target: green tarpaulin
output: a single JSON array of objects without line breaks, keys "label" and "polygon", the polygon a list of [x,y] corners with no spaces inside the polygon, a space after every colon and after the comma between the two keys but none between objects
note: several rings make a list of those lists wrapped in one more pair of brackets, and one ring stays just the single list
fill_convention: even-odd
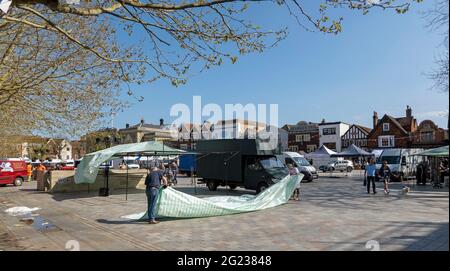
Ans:
[{"label": "green tarpaulin", "polygon": [[165,146],[163,143],[154,141],[119,145],[106,149],[92,153],[86,155],[77,167],[75,175],[75,183],[79,184],[82,183],[94,183],[99,170],[99,166],[103,163],[117,157],[136,154],[141,155],[175,155],[183,153],[184,151]]},{"label": "green tarpaulin", "polygon": [[417,154],[418,155],[422,156],[437,157],[448,157],[449,155],[449,146],[444,146],[442,147],[436,148],[428,150],[422,152]]},{"label": "green tarpaulin", "polygon": [[[157,217],[185,218],[195,218],[228,215],[256,211],[274,207],[284,204],[289,200],[295,189],[301,182],[303,175],[287,176],[276,184],[270,187],[256,196],[252,195],[232,196],[224,196],[204,198],[199,198],[183,193],[172,188],[161,189],[157,205]],[[148,218],[147,213],[144,212],[121,217],[124,218],[136,220]]]}]

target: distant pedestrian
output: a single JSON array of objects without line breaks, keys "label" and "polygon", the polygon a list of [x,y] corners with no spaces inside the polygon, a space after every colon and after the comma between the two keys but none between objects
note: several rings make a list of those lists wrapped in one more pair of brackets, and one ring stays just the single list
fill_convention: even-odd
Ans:
[{"label": "distant pedestrian", "polygon": [[418,164],[416,168],[416,181],[418,185],[425,184],[423,185],[427,184],[424,182],[424,177],[423,179],[424,173],[423,175],[424,169],[423,164],[422,162]]},{"label": "distant pedestrian", "polygon": [[163,171],[156,167],[155,166],[147,176],[145,180],[146,189],[146,193],[148,206],[147,211],[149,224],[155,224],[160,223],[156,219],[156,207],[159,195],[159,190],[161,186],[161,182],[163,184],[163,188],[167,188],[167,180],[163,175]]},{"label": "distant pedestrian", "polygon": [[374,159],[370,159],[370,160],[368,165],[366,165],[365,172],[365,178],[367,186],[367,193],[370,194],[370,186],[372,182],[372,186],[373,194],[377,194],[376,189],[375,179],[377,172],[377,171]]},{"label": "distant pedestrian", "polygon": [[[298,168],[294,167],[292,164],[288,164],[289,174],[291,176],[295,175],[299,175],[300,174]],[[300,196],[300,182],[295,189],[292,196],[293,199],[298,201]]]},{"label": "distant pedestrian", "polygon": [[382,180],[383,180],[384,184],[384,192],[387,196],[390,192],[389,185],[391,174],[392,176],[391,170],[387,163],[387,161],[383,161],[383,163],[379,171],[379,175]]},{"label": "distant pedestrian", "polygon": [[176,160],[175,160],[171,163],[170,168],[171,171],[173,176],[173,180],[174,184],[177,184],[177,176],[179,169],[178,170],[178,165]]},{"label": "distant pedestrian", "polygon": [[31,163],[28,163],[27,166],[27,174],[28,180],[26,181],[30,182],[32,181],[33,169],[33,167]]}]

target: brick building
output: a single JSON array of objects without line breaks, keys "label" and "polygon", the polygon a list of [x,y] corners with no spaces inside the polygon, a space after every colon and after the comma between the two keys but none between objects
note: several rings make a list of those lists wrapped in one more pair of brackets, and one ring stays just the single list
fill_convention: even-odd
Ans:
[{"label": "brick building", "polygon": [[442,146],[448,144],[447,131],[443,129],[438,127],[433,121],[429,120],[424,120],[418,125],[417,130],[413,133],[412,140],[413,147],[420,148],[432,148]]},{"label": "brick building", "polygon": [[288,147],[289,151],[299,152],[301,151],[309,153],[310,152],[314,152],[319,146],[320,140],[318,123],[307,122],[305,121],[301,121],[294,125],[286,124],[281,128],[288,132]]},{"label": "brick building", "polygon": [[396,118],[386,114],[380,119],[378,117],[378,113],[374,111],[373,120],[373,129],[368,136],[368,146],[370,149],[387,148],[411,148],[413,144],[412,139],[413,139],[413,135],[416,131],[418,126],[417,121],[412,114],[412,110],[411,107],[407,106],[405,117]]}]

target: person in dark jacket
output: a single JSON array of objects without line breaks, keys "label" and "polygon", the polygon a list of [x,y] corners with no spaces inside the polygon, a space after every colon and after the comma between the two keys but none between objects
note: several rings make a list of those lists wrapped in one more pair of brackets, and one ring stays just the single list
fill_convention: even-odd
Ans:
[{"label": "person in dark jacket", "polygon": [[382,179],[384,183],[384,192],[387,196],[390,192],[389,187],[390,178],[392,174],[390,168],[387,163],[387,161],[383,161],[383,164],[380,169],[379,172],[380,179]]},{"label": "person in dark jacket", "polygon": [[147,215],[148,213],[149,224],[155,224],[160,223],[156,219],[156,207],[159,195],[159,190],[162,184],[165,189],[167,186],[167,178],[163,175],[163,171],[155,167],[151,171],[147,176],[145,181],[146,189],[146,193],[148,205]]}]

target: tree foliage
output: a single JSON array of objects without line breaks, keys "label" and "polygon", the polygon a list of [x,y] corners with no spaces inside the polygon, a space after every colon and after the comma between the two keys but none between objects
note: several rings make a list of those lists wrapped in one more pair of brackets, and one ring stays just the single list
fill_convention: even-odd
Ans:
[{"label": "tree foliage", "polygon": [[[134,84],[147,84],[159,79],[169,80],[174,86],[184,84],[191,73],[220,65],[225,61],[236,62],[240,55],[262,51],[273,46],[286,37],[287,29],[271,30],[261,29],[245,16],[250,7],[260,2],[285,8],[305,30],[336,34],[342,31],[342,18],[329,18],[329,9],[340,8],[359,10],[365,14],[372,8],[391,9],[399,13],[407,12],[412,2],[421,2],[421,0],[326,0],[317,3],[317,9],[309,11],[303,1],[295,0],[123,0],[80,0],[79,5],[60,0],[13,0],[12,8],[0,19],[0,108],[3,121],[1,132],[18,133],[36,131],[55,132],[71,135],[81,134],[95,126],[97,120],[102,120],[110,110],[114,111],[123,106],[118,99],[120,89],[125,88],[129,95],[134,95],[130,86]],[[128,43],[118,36],[128,35]],[[6,127],[8,123],[15,123],[14,127]]]},{"label": "tree foliage", "polygon": [[449,49],[448,45],[449,39],[449,0],[437,0],[435,3],[433,8],[426,13],[427,27],[434,31],[439,31],[443,36],[443,41],[441,45],[443,49],[440,54],[436,57],[434,70],[429,74],[430,79],[432,79],[434,83],[433,87],[444,92],[449,92]]}]

